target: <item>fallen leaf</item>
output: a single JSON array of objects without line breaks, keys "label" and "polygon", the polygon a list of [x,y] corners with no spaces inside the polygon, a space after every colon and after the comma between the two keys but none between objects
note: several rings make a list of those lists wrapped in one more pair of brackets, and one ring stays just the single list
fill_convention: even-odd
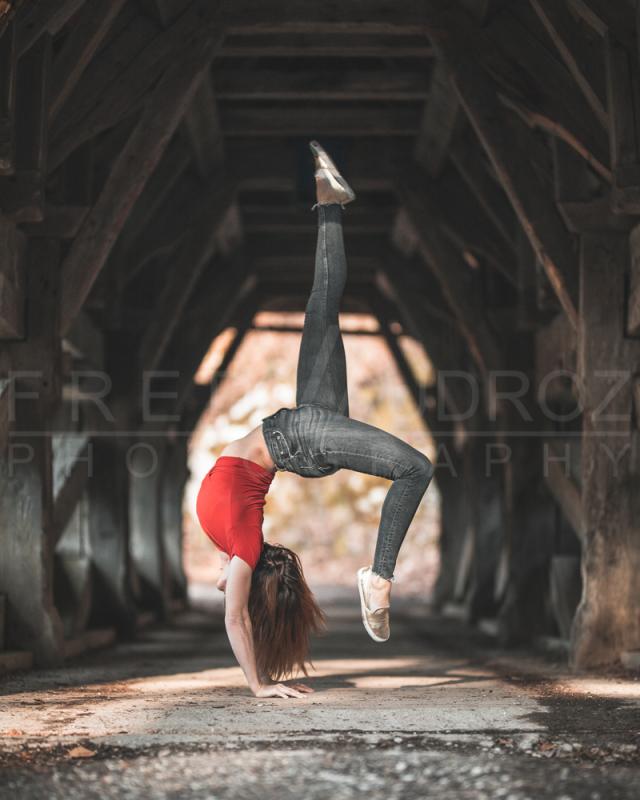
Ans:
[{"label": "fallen leaf", "polygon": [[96,755],[96,751],[94,751],[82,746],[77,746],[67,751],[67,756],[71,758],[88,758],[92,757]]}]

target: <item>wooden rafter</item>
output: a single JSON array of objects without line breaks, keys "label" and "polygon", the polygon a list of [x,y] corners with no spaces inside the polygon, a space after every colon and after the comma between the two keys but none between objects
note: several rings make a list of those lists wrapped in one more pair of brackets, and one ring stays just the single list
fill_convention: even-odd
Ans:
[{"label": "wooden rafter", "polygon": [[14,170],[15,144],[14,124],[15,110],[16,52],[16,38],[15,23],[11,22],[0,36],[0,175],[10,174]]},{"label": "wooden rafter", "polygon": [[152,370],[157,367],[180,320],[182,313],[203,270],[212,259],[215,248],[218,227],[234,199],[235,187],[226,183],[221,178],[217,191],[213,192],[194,209],[194,214],[181,242],[178,256],[172,267],[154,312],[154,320],[146,331],[140,347],[140,357],[142,369]]},{"label": "wooden rafter", "polygon": [[446,299],[459,324],[461,331],[480,370],[485,374],[492,370],[501,368],[502,356],[498,343],[471,291],[470,268],[457,248],[453,245],[433,222],[434,214],[438,213],[437,206],[427,194],[422,191],[419,181],[406,172],[398,182],[398,193],[418,237],[420,251],[429,267],[437,278]]},{"label": "wooden rafter", "polygon": [[554,0],[530,0],[531,5],[542,23],[565,64],[603,127],[607,129],[608,123],[603,76],[594,60],[588,40],[581,33],[575,19],[565,3]]},{"label": "wooden rafter", "polygon": [[58,166],[81,143],[96,136],[129,115],[146,102],[157,82],[166,70],[183,59],[188,58],[190,49],[195,46],[214,20],[218,29],[221,43],[223,36],[222,25],[218,18],[220,1],[208,3],[203,0],[192,0],[189,6],[171,26],[158,34],[158,28],[144,15],[139,15],[114,38],[96,58],[85,72],[52,129],[52,145],[51,160],[52,166]]},{"label": "wooden rafter", "polygon": [[18,53],[21,55],[34,45],[37,40],[45,33],[54,34],[61,30],[64,26],[83,5],[86,0],[58,0],[58,2],[50,2],[46,0],[32,0],[32,2],[23,3],[19,9],[16,19],[18,31]]},{"label": "wooden rafter", "polygon": [[113,21],[124,5],[125,0],[92,0],[81,9],[74,26],[54,62],[49,105],[49,119],[53,121],[80,78],[87,65],[94,56],[108,31]]},{"label": "wooden rafter", "polygon": [[[456,90],[467,115],[490,160],[497,175],[552,285],[560,303],[575,327],[577,323],[577,263],[570,237],[555,206],[552,188],[532,165],[536,152],[543,146],[532,133],[511,113],[501,105],[491,85],[470,65],[456,68],[454,80]],[[527,152],[528,158],[522,159],[522,152]]]},{"label": "wooden rafter", "polygon": [[178,125],[198,85],[202,70],[208,66],[223,38],[223,34],[217,15],[210,12],[202,19],[200,29],[190,42],[186,53],[168,69],[151,94],[143,114],[117,160],[95,205],[88,216],[63,265],[62,328],[65,332],[81,307],[106,260],[134,204],[155,168]]}]

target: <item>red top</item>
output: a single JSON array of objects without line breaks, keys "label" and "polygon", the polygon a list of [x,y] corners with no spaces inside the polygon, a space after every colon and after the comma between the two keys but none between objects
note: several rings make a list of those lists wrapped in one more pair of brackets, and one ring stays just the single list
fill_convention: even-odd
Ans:
[{"label": "red top", "polygon": [[196,511],[202,528],[217,547],[232,557],[239,556],[254,570],[259,559],[263,544],[262,526],[265,497],[275,474],[254,461],[236,456],[220,456],[202,481],[196,503]]}]

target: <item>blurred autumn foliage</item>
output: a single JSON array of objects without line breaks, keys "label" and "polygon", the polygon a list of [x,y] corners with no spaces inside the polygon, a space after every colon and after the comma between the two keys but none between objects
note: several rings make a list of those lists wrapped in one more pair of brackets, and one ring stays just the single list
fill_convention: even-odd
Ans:
[{"label": "blurred autumn foliage", "polygon": [[[313,584],[353,585],[355,569],[372,561],[381,507],[391,481],[343,469],[329,477],[311,480],[286,472],[277,472],[267,497],[263,530],[266,540],[287,545],[300,554],[307,578]],[[295,407],[295,382],[300,333],[249,331],[192,437],[189,462],[191,477],[186,489],[184,507],[185,565],[191,583],[212,583],[217,571],[217,551],[200,528],[194,511],[198,486],[226,444],[261,424],[261,419],[283,406]],[[350,415],[398,435],[433,459],[433,444],[382,337],[370,335],[347,335],[350,329],[378,331],[377,321],[366,315],[341,314],[347,358]],[[397,564],[395,592],[429,596],[438,570],[439,495],[434,481],[425,495],[409,530]],[[227,329],[214,340],[195,380],[208,384],[235,331]],[[399,341],[421,385],[432,381],[431,367],[420,345],[405,335]],[[253,321],[256,326],[273,325],[302,326],[303,314],[260,312]]]}]

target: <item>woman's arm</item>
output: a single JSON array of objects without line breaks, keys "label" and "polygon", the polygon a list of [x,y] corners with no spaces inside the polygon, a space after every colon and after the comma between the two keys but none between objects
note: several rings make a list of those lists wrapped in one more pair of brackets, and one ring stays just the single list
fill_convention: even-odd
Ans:
[{"label": "woman's arm", "polygon": [[268,684],[261,682],[257,671],[251,623],[248,608],[252,571],[248,564],[235,555],[230,561],[225,589],[225,625],[230,644],[252,692],[258,697],[304,697],[303,692],[280,683]]}]

